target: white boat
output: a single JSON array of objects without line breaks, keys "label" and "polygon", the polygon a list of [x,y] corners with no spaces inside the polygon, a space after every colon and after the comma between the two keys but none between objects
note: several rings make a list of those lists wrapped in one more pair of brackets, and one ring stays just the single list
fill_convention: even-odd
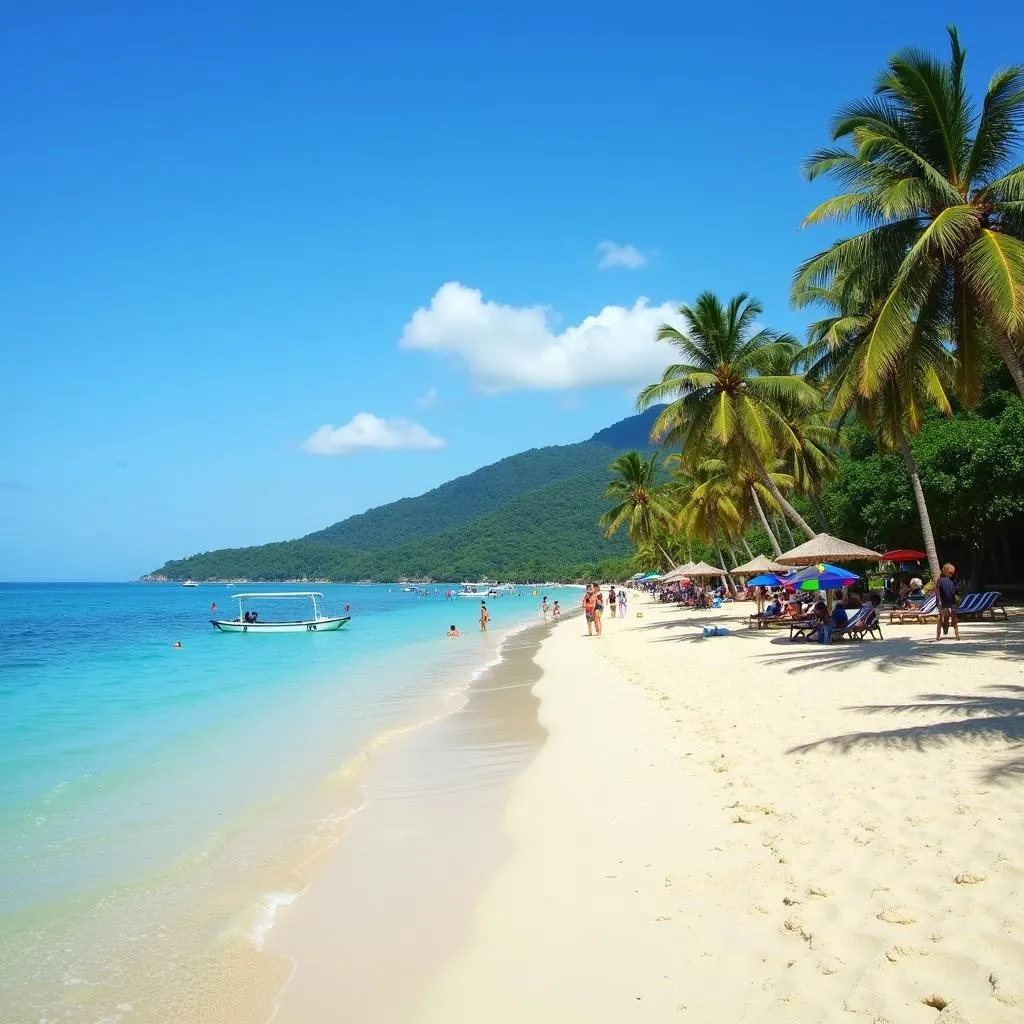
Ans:
[{"label": "white boat", "polygon": [[[350,620],[351,616],[330,617],[323,614],[322,608],[323,594],[318,592],[284,592],[280,593],[249,593],[232,595],[231,599],[239,601],[239,616],[232,620],[210,619],[211,624],[217,629],[224,632],[253,632],[274,633],[338,631]],[[312,607],[312,618],[277,621],[260,619],[257,612],[246,610],[245,605],[248,600],[281,600],[310,599]]]},{"label": "white boat", "polygon": [[198,581],[190,580],[185,580],[182,584],[183,587],[197,587],[200,585]]},{"label": "white boat", "polygon": [[487,585],[483,584],[478,587],[477,585],[464,583],[461,590],[457,592],[455,596],[460,597],[483,599],[489,596],[489,589]]}]

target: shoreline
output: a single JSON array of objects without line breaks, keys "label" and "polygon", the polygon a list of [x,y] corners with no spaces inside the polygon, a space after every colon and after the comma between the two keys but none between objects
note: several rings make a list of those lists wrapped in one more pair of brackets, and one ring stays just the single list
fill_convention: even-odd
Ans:
[{"label": "shoreline", "polygon": [[[477,903],[468,940],[435,977],[413,1020],[420,1024],[545,1020],[630,1021],[959,1021],[1010,1024],[1024,1014],[1024,873],[1018,865],[1019,823],[1024,815],[1024,622],[964,624],[960,644],[929,642],[929,627],[884,626],[886,641],[791,644],[777,633],[737,628],[747,604],[702,613],[642,602],[627,622],[606,619],[602,641],[583,639],[571,624],[546,638],[537,657],[544,674],[535,687],[548,740],[512,789],[503,824],[511,850]],[[732,625],[731,636],[704,639],[699,628],[708,623]]]},{"label": "shoreline", "polygon": [[[500,825],[511,784],[534,757],[544,739],[531,689],[541,673],[534,661],[537,650],[554,625],[550,622],[525,623],[504,632],[494,656],[447,698],[461,697],[463,702],[403,731],[401,741],[375,753],[361,780],[367,799],[340,839],[305,870],[302,898],[279,906],[275,927],[266,934],[265,954],[288,964],[288,978],[277,990],[268,1019],[277,1024],[301,1024],[343,1006],[347,1020],[380,1022],[409,1020],[418,995],[445,960],[458,948],[477,896],[507,851]],[[404,979],[401,986],[390,985],[386,978],[396,972]]]}]

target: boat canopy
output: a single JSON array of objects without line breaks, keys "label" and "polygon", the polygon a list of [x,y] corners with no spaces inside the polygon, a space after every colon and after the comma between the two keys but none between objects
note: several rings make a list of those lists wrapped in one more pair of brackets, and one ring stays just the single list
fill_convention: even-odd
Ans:
[{"label": "boat canopy", "polygon": [[253,598],[267,598],[271,599],[296,598],[323,598],[323,592],[257,592],[255,593],[244,593],[231,595],[231,600],[241,600]]}]

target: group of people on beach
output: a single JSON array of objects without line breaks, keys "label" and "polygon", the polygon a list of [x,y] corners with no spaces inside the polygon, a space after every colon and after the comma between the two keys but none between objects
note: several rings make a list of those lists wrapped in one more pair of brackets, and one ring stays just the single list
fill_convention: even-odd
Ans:
[{"label": "group of people on beach", "polygon": [[[605,600],[600,583],[592,583],[587,585],[581,604],[584,612],[587,624],[588,636],[602,635],[602,619],[605,609]],[[620,587],[617,593],[613,584],[608,593],[608,607],[609,617],[615,618],[618,611],[619,617],[625,617],[627,608],[627,597],[625,589]]]}]

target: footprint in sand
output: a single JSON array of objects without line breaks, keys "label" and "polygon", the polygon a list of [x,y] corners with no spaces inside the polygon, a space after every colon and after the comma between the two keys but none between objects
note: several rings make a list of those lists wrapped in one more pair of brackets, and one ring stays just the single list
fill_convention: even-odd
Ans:
[{"label": "footprint in sand", "polygon": [[885,955],[888,960],[893,963],[897,963],[908,958],[929,956],[929,951],[921,947],[909,946],[897,944],[886,951]]},{"label": "footprint in sand", "polygon": [[903,925],[914,924],[917,920],[916,916],[907,908],[903,906],[892,906],[886,908],[878,914],[876,916],[878,920],[888,923]]},{"label": "footprint in sand", "polygon": [[783,922],[783,928],[806,942],[810,948],[814,949],[814,938],[813,933],[809,932],[798,918],[792,917]]},{"label": "footprint in sand", "polygon": [[988,979],[992,989],[992,995],[998,1001],[1008,1006],[1018,1006],[1022,1001],[1020,994],[1011,991],[1006,988],[999,975],[992,973]]}]

